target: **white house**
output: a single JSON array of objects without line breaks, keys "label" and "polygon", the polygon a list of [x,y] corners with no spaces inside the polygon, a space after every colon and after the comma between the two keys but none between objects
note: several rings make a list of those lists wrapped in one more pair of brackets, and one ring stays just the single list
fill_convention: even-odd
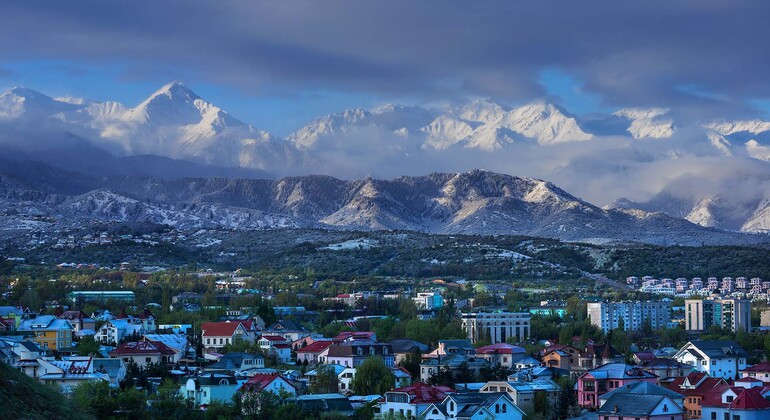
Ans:
[{"label": "white house", "polygon": [[695,370],[706,373],[711,377],[730,379],[739,378],[739,371],[746,369],[746,362],[748,354],[743,348],[734,341],[730,340],[715,340],[713,341],[693,341],[689,342],[676,353],[673,358],[679,362],[693,366]]},{"label": "white house", "polygon": [[184,384],[180,386],[180,393],[185,399],[193,401],[198,406],[207,405],[214,401],[218,401],[231,404],[233,396],[238,390],[240,386],[236,379],[233,375],[217,374],[211,374],[189,378]]},{"label": "white house", "polygon": [[237,321],[226,321],[224,322],[206,322],[201,325],[203,346],[205,352],[214,352],[222,350],[226,345],[231,344],[237,340],[242,340],[250,343],[254,343],[254,334],[245,326],[243,322]]},{"label": "white house", "polygon": [[422,414],[422,418],[426,420],[473,419],[473,420],[492,419],[521,420],[525,417],[525,413],[515,405],[508,394],[504,393],[463,393],[449,395],[440,403],[431,404]]},{"label": "white house", "polygon": [[108,344],[117,345],[127,337],[133,335],[144,335],[146,332],[142,324],[138,319],[134,321],[127,319],[114,319],[107,322],[101,326],[94,336],[95,340],[103,344]]},{"label": "white house", "polygon": [[377,408],[380,414],[401,415],[411,418],[419,418],[420,414],[424,412],[429,405],[441,403],[450,394],[455,392],[453,389],[445,386],[431,386],[422,382],[418,382],[414,384],[406,387],[394,389],[385,393],[384,400],[379,403]]},{"label": "white house", "polygon": [[296,386],[291,383],[288,379],[277,373],[271,373],[269,374],[257,374],[253,376],[245,383],[241,386],[240,391],[244,392],[271,392],[278,395],[287,393],[291,395],[297,395],[298,393]]}]

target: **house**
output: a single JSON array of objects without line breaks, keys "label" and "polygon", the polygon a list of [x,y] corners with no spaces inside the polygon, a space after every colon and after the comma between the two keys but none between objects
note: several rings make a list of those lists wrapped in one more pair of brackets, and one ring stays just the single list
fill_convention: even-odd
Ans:
[{"label": "house", "polygon": [[526,356],[526,351],[524,348],[505,343],[497,343],[491,345],[480,347],[476,349],[476,355],[488,361],[493,366],[499,366],[507,368],[512,368],[515,362],[524,359]]},{"label": "house", "polygon": [[658,385],[648,382],[631,382],[631,383],[606,393],[599,398],[599,403],[601,407],[612,397],[617,394],[650,395],[662,395],[667,396],[677,403],[680,407],[684,407],[685,396],[680,393]]},{"label": "house", "polygon": [[291,343],[292,350],[297,350],[305,347],[317,341],[333,341],[329,339],[322,336],[318,334],[312,334],[300,338],[300,339],[296,340]]},{"label": "house", "polygon": [[85,382],[100,381],[104,381],[108,382],[110,379],[106,374],[94,371],[94,365],[92,357],[63,357],[62,360],[55,360],[51,358],[38,358],[32,363],[27,363],[19,369],[29,376],[45,384],[55,384],[59,386],[64,394],[70,394],[75,387]]},{"label": "house", "polygon": [[389,344],[381,343],[369,340],[357,340],[350,342],[336,343],[328,348],[328,350],[325,363],[339,364],[348,367],[356,367],[363,363],[368,357],[380,357],[386,366],[393,367],[395,358]]},{"label": "house", "polygon": [[728,386],[723,378],[713,378],[702,372],[693,372],[684,377],[674,378],[674,380],[666,385],[666,388],[681,394],[685,395],[684,404],[685,413],[689,419],[696,419],[701,418],[702,410],[701,402],[707,392],[718,386]]},{"label": "house", "polygon": [[754,384],[747,388],[735,386],[733,387],[718,387],[713,389],[707,393],[702,402],[702,419],[756,420],[765,419],[770,418],[770,388],[758,384]]},{"label": "house", "polygon": [[507,379],[508,381],[519,382],[530,382],[539,379],[552,379],[554,380],[563,377],[569,376],[570,372],[562,369],[544,366],[538,366],[519,370],[509,375]]},{"label": "house", "polygon": [[659,420],[684,420],[684,409],[668,396],[655,394],[647,395],[640,395],[634,394],[622,393],[613,395],[603,406],[598,409],[597,414],[598,418],[604,420],[616,420],[629,419],[650,420],[654,419]]},{"label": "house", "polygon": [[98,342],[108,345],[117,345],[124,341],[130,337],[134,337],[138,338],[146,333],[140,321],[127,319],[114,319],[106,322],[95,332],[94,339]]},{"label": "house", "polygon": [[226,403],[231,403],[234,395],[238,390],[240,386],[234,375],[215,373],[212,373],[184,379],[180,387],[180,394],[187,400],[191,401],[197,406],[204,406],[209,404],[214,401],[218,401]]},{"label": "house", "polygon": [[[182,359],[188,356],[192,356],[194,358],[194,349],[189,345],[186,335],[172,333],[168,334],[145,334],[142,341],[159,342],[174,350],[176,354],[170,361],[172,363],[177,363]],[[187,354],[191,352],[193,353]]]},{"label": "house", "polygon": [[671,382],[674,378],[683,377],[691,373],[693,369],[691,365],[685,364],[676,360],[667,358],[658,358],[657,357],[645,361],[639,364],[639,367],[646,371],[657,375],[659,383],[666,383]]},{"label": "house", "polygon": [[137,342],[126,342],[120,345],[114,350],[109,353],[111,358],[119,358],[128,363],[131,359],[140,367],[146,367],[150,364],[163,364],[172,363],[177,354],[173,349],[160,342],[139,341]]},{"label": "house", "polygon": [[72,327],[74,333],[78,333],[82,331],[90,331],[92,335],[96,328],[96,324],[95,320],[91,318],[83,312],[79,310],[69,310],[63,312],[59,317],[59,319],[67,320]]},{"label": "house", "polygon": [[420,364],[420,381],[428,383],[431,377],[437,374],[441,371],[449,371],[455,377],[457,377],[463,366],[467,368],[474,378],[478,377],[482,368],[490,367],[489,362],[485,359],[467,355],[459,352],[440,357],[428,358]]},{"label": "house", "polygon": [[339,377],[342,373],[347,368],[343,366],[335,364],[324,364],[318,368],[306,372],[304,376],[307,381],[308,386],[312,386],[316,383],[319,372],[319,369],[323,368],[328,369],[334,369],[334,374]]},{"label": "house", "polygon": [[4,322],[8,330],[13,331],[20,325],[25,316],[25,314],[23,310],[17,307],[11,306],[0,306],[0,318],[8,322]]},{"label": "house", "polygon": [[349,399],[343,395],[334,393],[335,394],[318,394],[297,396],[294,402],[301,410],[309,414],[326,413],[338,413],[345,417],[351,417],[355,411]]},{"label": "house", "polygon": [[543,365],[566,370],[578,370],[579,366],[579,358],[581,351],[574,347],[569,345],[557,344],[551,344],[546,347],[540,352],[543,357]]},{"label": "house", "polygon": [[50,315],[43,315],[30,320],[25,320],[18,326],[17,331],[31,333],[34,341],[44,349],[56,350],[72,346],[72,326],[65,320],[58,319],[54,316]]},{"label": "house", "polygon": [[438,347],[433,351],[423,357],[433,358],[452,354],[459,353],[469,356],[475,355],[476,350],[470,340],[440,340],[438,343]]},{"label": "house", "polygon": [[306,328],[290,320],[281,320],[264,330],[264,334],[273,335],[280,335],[287,339],[290,343],[295,341],[302,337],[306,336],[310,333]]},{"label": "house", "polygon": [[712,377],[719,377],[727,379],[733,379],[739,377],[740,371],[746,368],[746,361],[748,354],[743,348],[734,341],[730,340],[714,340],[712,341],[692,341],[687,343],[675,354],[673,358],[678,361],[690,365],[695,370],[706,373]]},{"label": "house", "polygon": [[632,361],[636,364],[640,364],[647,361],[650,361],[656,358],[655,354],[652,352],[635,352],[632,356]]},{"label": "house", "polygon": [[744,378],[749,377],[758,379],[764,382],[770,382],[770,362],[764,362],[759,364],[751,366],[741,370],[741,377]]},{"label": "house", "polygon": [[271,392],[279,395],[285,393],[293,395],[297,395],[298,393],[297,387],[291,383],[288,379],[277,373],[260,373],[251,377],[247,382],[243,384],[239,390],[244,393],[249,392],[253,392],[257,393],[262,392]]},{"label": "house", "polygon": [[122,359],[112,358],[92,358],[94,371],[100,373],[106,374],[109,378],[110,386],[114,388],[118,387],[125,377],[127,372],[125,363]]},{"label": "house", "polygon": [[539,379],[526,382],[500,381],[491,381],[486,383],[479,391],[481,393],[491,393],[504,392],[508,394],[515,405],[525,410],[533,409],[536,395],[545,395],[549,402],[550,406],[554,407],[558,400],[561,390],[560,386],[550,379]]},{"label": "house", "polygon": [[237,321],[226,321],[222,322],[205,322],[201,325],[202,335],[202,344],[205,352],[214,352],[221,351],[227,345],[239,340],[245,341],[250,343],[254,343],[254,339],[253,334],[245,327],[243,322]]},{"label": "house", "polygon": [[296,349],[295,353],[296,353],[297,362],[301,363],[305,363],[312,365],[318,364],[320,361],[320,355],[326,351],[330,346],[334,344],[331,340],[327,341],[316,341],[303,347]]},{"label": "house", "polygon": [[514,367],[517,370],[528,369],[542,365],[541,362],[537,359],[531,356],[528,356],[515,362]]},{"label": "house", "polygon": [[581,371],[590,370],[609,363],[624,363],[623,355],[610,344],[588,344],[583,352],[582,351],[578,358],[578,365],[577,369]]},{"label": "house", "polygon": [[35,360],[46,355],[46,350],[42,348],[36,343],[20,336],[0,336],[0,361],[5,360],[8,364],[16,366],[16,362]]},{"label": "house", "polygon": [[427,407],[421,416],[422,419],[429,420],[470,419],[490,419],[521,420],[525,417],[525,413],[515,405],[508,394],[501,392],[497,393],[462,393],[450,394],[440,403],[434,403]]},{"label": "house", "polygon": [[203,371],[207,373],[223,373],[228,372],[238,377],[249,377],[259,369],[265,368],[265,359],[263,355],[259,354],[251,354],[239,352],[234,352],[225,354],[216,362],[203,368]]},{"label": "house", "polygon": [[406,387],[394,389],[385,393],[384,399],[379,401],[378,408],[379,414],[401,415],[407,418],[418,418],[431,404],[443,402],[448,395],[454,393],[454,389],[444,386],[431,386],[422,382],[418,382]]},{"label": "house", "polygon": [[427,345],[410,339],[396,339],[389,342],[392,350],[395,356],[395,364],[397,365],[411,356],[415,355],[419,356],[428,352],[429,348]]},{"label": "house", "polygon": [[581,407],[588,408],[599,408],[599,398],[606,393],[615,389],[623,387],[631,383],[641,381],[655,383],[657,382],[657,376],[634,366],[627,365],[623,363],[609,363],[584,373],[577,378],[577,389],[578,403]]}]

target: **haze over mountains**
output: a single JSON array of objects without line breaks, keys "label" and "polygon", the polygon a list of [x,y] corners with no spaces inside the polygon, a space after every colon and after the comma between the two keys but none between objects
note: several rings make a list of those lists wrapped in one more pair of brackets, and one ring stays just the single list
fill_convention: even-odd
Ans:
[{"label": "haze over mountains", "polygon": [[[630,210],[608,212],[570,196],[568,200],[623,225],[634,213],[635,223],[647,217],[632,209],[660,212],[704,226],[747,232],[770,232],[770,122],[758,120],[691,121],[666,108],[623,109],[611,114],[579,118],[555,104],[542,101],[512,107],[486,100],[476,100],[448,108],[429,109],[416,106],[386,105],[371,109],[353,109],[317,118],[284,139],[254,127],[211,104],[180,83],[167,84],[134,108],[117,102],[97,102],[75,98],[53,98],[29,89],[16,88],[0,95],[0,152],[7,161],[35,161],[88,176],[125,176],[146,175],[160,180],[190,177],[264,178],[270,176],[326,174],[349,179],[370,176],[386,178],[435,172],[460,172],[477,168],[523,176],[546,179],[591,202]],[[402,202],[416,191],[404,191],[405,197],[388,197],[387,190],[366,186],[365,179],[362,187],[343,194],[347,199],[317,215],[293,220],[284,208],[258,207],[260,212],[275,212],[279,224],[318,222],[338,226],[374,228],[415,228],[446,232],[473,231],[499,233],[500,228],[487,226],[499,217],[500,226],[526,219],[512,214],[498,195],[491,201],[470,195],[450,211],[443,208],[441,222],[430,222],[434,207],[412,208]],[[557,237],[559,226],[571,229],[570,223],[545,223],[535,211],[518,209],[529,215],[531,224],[519,231]],[[478,207],[470,216],[456,217],[469,202]],[[468,224],[474,218],[480,223],[482,213],[488,225]],[[323,192],[335,197],[341,186]],[[585,232],[564,238],[591,238]],[[371,187],[376,200],[361,192]],[[317,197],[311,206],[330,198]],[[113,188],[109,182],[98,188]],[[61,195],[62,189],[48,192]]]}]

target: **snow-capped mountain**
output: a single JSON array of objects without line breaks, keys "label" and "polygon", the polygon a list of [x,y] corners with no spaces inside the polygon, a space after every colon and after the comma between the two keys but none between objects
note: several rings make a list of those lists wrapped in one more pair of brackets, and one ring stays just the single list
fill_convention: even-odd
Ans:
[{"label": "snow-capped mountain", "polygon": [[50,125],[55,123],[60,129],[90,141],[93,145],[120,155],[143,155],[148,154],[188,160],[225,167],[242,167],[260,169],[279,174],[290,168],[312,168],[312,160],[294,147],[291,143],[242,122],[220,108],[206,101],[179,82],[172,82],[162,87],[137,106],[130,108],[116,102],[97,102],[71,98],[55,99],[31,90],[16,88],[0,96],[0,121],[29,125],[34,122]]},{"label": "snow-capped mountain", "polygon": [[613,115],[624,118],[630,121],[627,131],[636,139],[645,138],[671,138],[676,130],[674,120],[668,116],[669,110],[661,108],[651,108],[647,109],[639,108],[626,108],[613,113]]},{"label": "snow-capped mountain", "polygon": [[110,178],[82,178],[79,184],[80,192],[60,192],[60,185],[68,186],[57,169],[37,167],[53,182],[41,183],[25,169],[12,174],[0,167],[0,228],[29,229],[57,229],[81,225],[90,221],[132,223],[160,223],[187,229],[210,228],[242,229],[246,230],[285,227],[319,227],[362,230],[411,230],[438,233],[528,235],[579,241],[608,242],[643,242],[659,244],[728,244],[761,242],[766,237],[709,229],[659,213],[650,213],[639,210],[605,210],[584,201],[545,181],[476,170],[463,173],[439,173],[417,177],[403,177],[391,180],[365,179],[346,181],[326,176],[308,176],[266,180],[189,178],[175,181],[132,177]]}]

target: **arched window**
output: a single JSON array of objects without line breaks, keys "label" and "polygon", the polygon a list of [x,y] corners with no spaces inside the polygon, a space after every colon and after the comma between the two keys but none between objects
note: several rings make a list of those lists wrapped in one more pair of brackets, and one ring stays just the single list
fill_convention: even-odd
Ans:
[{"label": "arched window", "polygon": [[221,379],[219,383],[221,385],[228,385],[228,383],[229,383],[227,379]]},{"label": "arched window", "polygon": [[500,406],[501,405],[497,404],[495,406],[495,413],[500,413]]},{"label": "arched window", "polygon": [[503,403],[505,404],[502,404],[502,413],[507,413],[507,404]]}]

